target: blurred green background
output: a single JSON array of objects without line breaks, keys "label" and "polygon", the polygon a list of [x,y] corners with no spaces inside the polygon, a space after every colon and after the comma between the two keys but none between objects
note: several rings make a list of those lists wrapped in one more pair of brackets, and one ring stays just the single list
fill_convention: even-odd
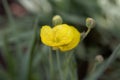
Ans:
[{"label": "blurred green background", "polygon": [[[0,0],[0,80],[85,80],[93,80],[95,79],[84,79],[88,76],[86,75],[92,74],[92,70],[96,67],[96,57],[101,55],[105,62],[106,61],[119,44],[120,40],[120,0]],[[50,51],[48,46],[46,46],[42,44],[39,36],[39,29],[44,25],[48,25],[52,26],[52,17],[56,15],[60,15],[63,19],[63,23],[67,23],[67,24],[75,26],[80,32],[83,32],[87,30],[85,22],[86,18],[89,17],[93,18],[96,22],[96,26],[95,27],[81,43],[73,50],[64,54],[62,53],[60,54],[60,58],[61,64],[68,59],[70,55],[68,54],[72,54],[72,58],[70,58],[69,63],[68,65],[64,65],[68,67],[66,67],[62,66],[63,72],[63,76],[67,77],[65,78],[67,79],[60,79],[58,73],[56,58],[56,54],[55,51]],[[103,73],[98,77],[95,80],[120,80],[120,68],[119,70],[120,64],[120,56],[118,55],[117,54],[117,59],[110,65],[105,69]],[[53,64],[54,69],[53,77],[54,78],[50,79],[49,63],[50,52],[52,52]],[[66,70],[67,75],[68,76],[64,75],[64,74]],[[102,65],[102,63],[101,62],[98,66],[98,67]],[[118,49],[117,53],[120,53],[119,51],[120,49]]]}]

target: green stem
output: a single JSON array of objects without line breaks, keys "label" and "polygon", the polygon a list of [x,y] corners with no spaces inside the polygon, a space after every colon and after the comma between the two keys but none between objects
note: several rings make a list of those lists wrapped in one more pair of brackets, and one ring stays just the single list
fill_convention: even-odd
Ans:
[{"label": "green stem", "polygon": [[67,61],[66,59],[67,66],[68,65],[71,59],[73,54],[72,53],[68,53],[68,56],[66,57]]},{"label": "green stem", "polygon": [[82,41],[85,39],[91,30],[91,28],[87,28],[89,29],[84,33],[83,34],[81,40]]},{"label": "green stem", "polygon": [[65,80],[67,80],[68,74],[69,71],[68,71],[70,64],[69,64],[71,60],[73,54],[71,53],[66,53],[65,57],[65,61],[64,66],[65,64]]},{"label": "green stem", "polygon": [[60,55],[59,50],[56,50],[56,52],[57,64],[60,76],[60,80],[64,80],[62,74],[62,72],[60,62],[60,58],[59,53]]},{"label": "green stem", "polygon": [[[70,65],[71,66],[71,74],[70,74],[71,75],[71,80],[77,80],[77,69],[76,69],[76,62],[72,63]],[[75,56],[74,55],[72,56],[72,60],[71,61],[76,61]],[[72,74],[72,75],[71,74]]]},{"label": "green stem", "polygon": [[93,64],[93,66],[91,70],[88,74],[89,75],[93,73],[94,73],[98,66],[100,66],[100,64],[103,64],[97,61],[96,60]]},{"label": "green stem", "polygon": [[50,47],[49,49],[49,59],[50,71],[50,80],[53,80],[53,62],[52,51]]}]

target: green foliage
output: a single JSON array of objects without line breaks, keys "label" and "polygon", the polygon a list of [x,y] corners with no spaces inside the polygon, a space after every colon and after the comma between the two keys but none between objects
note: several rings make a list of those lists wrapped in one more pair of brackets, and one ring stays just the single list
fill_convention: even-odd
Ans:
[{"label": "green foliage", "polygon": [[[119,14],[120,0],[85,0],[48,0],[42,1],[44,0],[37,0],[42,4],[39,4],[41,9],[41,11],[37,11],[40,13],[33,14],[31,13],[24,17],[18,18],[17,18],[13,16],[6,0],[2,0],[2,3],[5,9],[7,15],[7,19],[0,15],[0,21],[2,22],[7,21],[2,25],[0,27],[0,55],[2,55],[3,60],[0,61],[0,80],[85,80],[99,80],[97,79],[106,80],[119,80],[120,78],[120,68],[119,70],[120,64],[120,60],[119,62],[120,54],[119,56],[120,50],[119,46],[120,30],[120,21]],[[65,53],[61,52],[60,52],[58,56],[55,51],[51,50],[52,49],[42,44],[40,40],[39,33],[39,29],[40,29],[42,25],[52,25],[52,17],[57,14],[61,16],[63,18],[63,22],[66,23],[73,25],[80,31],[86,31],[85,23],[85,19],[88,17],[92,17],[96,22],[97,23],[95,27],[81,44],[77,46],[77,48],[71,51]],[[94,59],[97,55],[102,55],[103,59],[105,60],[101,63],[100,63]],[[51,7],[51,10],[46,10],[50,8],[47,7]],[[49,4],[49,6],[47,5],[45,4]],[[87,61],[87,65],[85,65],[86,63]],[[97,66],[95,65],[97,62]]]}]

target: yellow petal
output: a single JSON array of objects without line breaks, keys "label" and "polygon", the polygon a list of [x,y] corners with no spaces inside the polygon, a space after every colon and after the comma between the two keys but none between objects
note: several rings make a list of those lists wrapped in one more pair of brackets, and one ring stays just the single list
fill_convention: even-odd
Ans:
[{"label": "yellow petal", "polygon": [[70,50],[74,48],[79,44],[81,35],[79,31],[73,27],[71,27],[72,30],[74,35],[72,40],[69,44],[61,46],[58,48],[62,51],[66,51]]},{"label": "yellow petal", "polygon": [[71,27],[68,26],[70,25],[62,24],[60,25],[58,25],[53,28],[54,36],[54,46],[58,46],[67,44],[71,42],[73,38],[73,33]]},{"label": "yellow petal", "polygon": [[49,46],[51,46],[53,43],[53,32],[51,27],[46,25],[47,26],[42,26],[41,30],[40,28],[40,33],[41,41],[45,44]]}]

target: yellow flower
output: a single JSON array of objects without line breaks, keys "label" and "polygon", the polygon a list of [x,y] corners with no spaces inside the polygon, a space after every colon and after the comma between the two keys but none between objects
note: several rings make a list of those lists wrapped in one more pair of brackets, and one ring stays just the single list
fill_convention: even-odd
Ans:
[{"label": "yellow flower", "polygon": [[60,49],[62,51],[67,51],[72,49],[77,46],[80,40],[80,38],[81,36],[79,31],[72,26],[70,26],[66,24],[59,24],[61,25],[57,25],[52,28],[51,27],[46,25],[47,26],[42,26],[42,28],[40,30],[40,34],[41,40],[45,45],[50,46],[54,48]]}]

